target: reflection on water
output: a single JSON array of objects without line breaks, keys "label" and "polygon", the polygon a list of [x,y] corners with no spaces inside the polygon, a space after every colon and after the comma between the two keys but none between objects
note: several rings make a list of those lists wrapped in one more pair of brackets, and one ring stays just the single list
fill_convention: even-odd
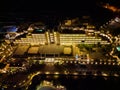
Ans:
[{"label": "reflection on water", "polygon": [[66,90],[66,88],[64,86],[54,83],[51,81],[52,82],[45,80],[44,80],[40,83],[41,84],[37,86],[36,89],[37,90]]},{"label": "reflection on water", "polygon": [[96,76],[98,77],[90,76],[74,76],[58,75],[60,76],[56,75],[38,75],[34,77],[32,81],[32,83],[29,87],[28,90],[37,90],[37,86],[38,88],[42,82],[45,81],[51,82],[55,85],[54,86],[60,85],[66,87],[66,90],[110,90],[108,89],[113,90],[120,90],[120,77],[104,77]]}]

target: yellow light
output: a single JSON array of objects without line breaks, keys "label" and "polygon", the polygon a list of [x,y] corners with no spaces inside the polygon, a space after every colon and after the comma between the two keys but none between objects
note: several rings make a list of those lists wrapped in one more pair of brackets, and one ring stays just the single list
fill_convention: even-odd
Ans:
[{"label": "yellow light", "polygon": [[109,76],[105,73],[101,74],[104,76]]},{"label": "yellow light", "polygon": [[50,72],[45,72],[45,74],[50,74]]},{"label": "yellow light", "polygon": [[118,74],[114,74],[115,77],[119,77],[119,75]]},{"label": "yellow light", "polygon": [[78,73],[76,72],[74,72],[73,75],[78,75]]}]

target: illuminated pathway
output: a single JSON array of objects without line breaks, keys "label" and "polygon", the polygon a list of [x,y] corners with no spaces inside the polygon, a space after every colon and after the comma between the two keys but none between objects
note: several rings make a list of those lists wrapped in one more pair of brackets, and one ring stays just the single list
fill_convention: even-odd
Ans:
[{"label": "illuminated pathway", "polygon": [[30,84],[32,79],[33,79],[33,77],[41,73],[39,72],[31,74],[28,76],[28,81],[23,81],[23,85],[22,83],[21,87],[26,86]]}]

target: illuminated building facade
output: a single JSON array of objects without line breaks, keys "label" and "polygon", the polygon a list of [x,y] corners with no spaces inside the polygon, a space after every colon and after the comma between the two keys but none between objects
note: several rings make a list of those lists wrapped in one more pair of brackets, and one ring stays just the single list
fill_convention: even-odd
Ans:
[{"label": "illuminated building facade", "polygon": [[31,34],[31,36],[26,36],[26,38],[24,38],[16,39],[14,43],[17,44],[22,43],[20,44],[24,43],[33,45],[37,45],[52,44],[56,44],[65,45],[80,44],[99,44],[97,43],[104,44],[111,44],[106,40],[102,40],[102,38],[100,37],[93,36],[89,36],[86,34],[78,34],[80,33],[76,34],[71,34],[67,33],[69,34],[63,33],[65,34],[57,32],[48,33],[50,32],[46,32],[42,34]]},{"label": "illuminated building facade", "polygon": [[[21,37],[21,38],[15,40],[14,44],[24,43],[32,45],[41,45],[50,44],[67,45],[71,45],[75,44],[73,45],[82,44],[99,44],[97,43],[104,44],[110,44],[109,40],[105,40],[101,37],[99,36],[100,32],[95,30],[95,26],[91,25],[90,25],[86,22],[85,22],[79,26],[75,25],[74,22],[76,22],[76,19],[71,21],[70,20],[63,22],[66,24],[61,24],[58,29],[58,31],[50,30],[48,30],[41,26],[41,28],[38,24],[37,26],[33,25],[28,28],[28,33],[25,38]],[[83,17],[86,18],[88,17]]]}]

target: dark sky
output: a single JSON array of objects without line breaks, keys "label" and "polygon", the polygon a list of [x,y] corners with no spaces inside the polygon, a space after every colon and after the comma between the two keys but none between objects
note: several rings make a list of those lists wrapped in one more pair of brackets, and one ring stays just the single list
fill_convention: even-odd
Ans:
[{"label": "dark sky", "polygon": [[0,16],[2,17],[6,17],[6,16],[10,18],[11,17],[19,17],[24,18],[22,17],[33,18],[37,18],[41,16],[52,17],[72,16],[76,17],[77,16],[90,15],[95,21],[100,22],[98,21],[108,19],[112,17],[113,17],[113,13],[111,11],[104,9],[97,4],[101,2],[101,1],[106,2],[108,2],[115,5],[119,5],[118,0],[13,0],[4,0],[4,2],[1,1],[0,6]]},{"label": "dark sky", "polygon": [[60,12],[58,11],[65,12],[87,12],[91,10],[91,9],[95,9],[96,5],[96,2],[97,4],[98,0],[18,0],[14,1],[10,0],[6,0],[6,1],[0,3],[0,8],[1,6],[0,10],[4,12],[12,11],[13,12],[41,12],[48,11],[48,12],[52,11],[55,12],[53,11],[57,12],[55,11]]}]

